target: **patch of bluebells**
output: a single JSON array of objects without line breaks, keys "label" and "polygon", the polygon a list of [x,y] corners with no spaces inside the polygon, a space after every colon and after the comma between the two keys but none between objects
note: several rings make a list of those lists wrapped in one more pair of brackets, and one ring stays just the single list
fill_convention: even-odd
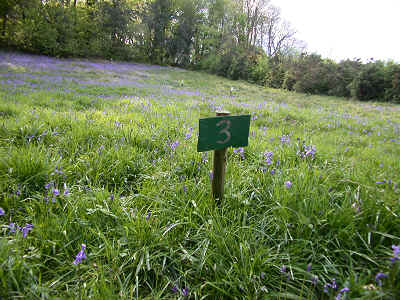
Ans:
[{"label": "patch of bluebells", "polygon": [[23,227],[21,227],[14,223],[10,223],[8,227],[9,227],[10,233],[16,233],[17,231],[18,230],[22,232],[23,236],[23,238],[26,238],[29,232],[32,230],[34,226],[31,224],[27,224]]},{"label": "patch of bluebells", "polygon": [[279,137],[280,139],[281,144],[284,145],[290,144],[290,136],[288,135],[283,135]]},{"label": "patch of bluebells", "polygon": [[[188,297],[189,293],[189,291],[188,287],[185,287],[181,289],[181,293],[183,297]],[[180,288],[176,285],[175,285],[171,288],[171,292],[175,294],[178,293],[179,289]]]},{"label": "patch of bluebells", "polygon": [[244,148],[242,147],[239,148],[238,148],[233,149],[234,154],[235,153],[238,153],[243,161],[245,159],[244,152]]},{"label": "patch of bluebells", "polygon": [[335,289],[337,289],[337,285],[336,280],[334,277],[331,281],[331,283],[326,283],[324,286],[324,293],[329,293],[329,289],[337,290]]},{"label": "patch of bluebells", "polygon": [[314,159],[314,157],[316,153],[316,147],[313,145],[306,145],[305,142],[304,140],[300,146],[298,146],[297,156],[298,154],[300,158],[303,159],[309,158]]}]

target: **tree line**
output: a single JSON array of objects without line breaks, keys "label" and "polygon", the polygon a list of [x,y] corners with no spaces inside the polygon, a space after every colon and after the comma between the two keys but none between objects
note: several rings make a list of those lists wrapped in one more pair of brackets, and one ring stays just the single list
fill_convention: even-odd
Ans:
[{"label": "tree line", "polygon": [[61,57],[92,57],[145,62],[203,70],[233,79],[241,79],[269,87],[286,89],[304,93],[351,97],[361,100],[372,100],[400,102],[400,65],[395,63],[370,60],[366,64],[357,59],[338,62],[305,52],[302,42],[296,39],[294,30],[281,16],[279,9],[272,5],[269,0],[2,0],[0,4],[0,42],[2,46],[42,54]]}]

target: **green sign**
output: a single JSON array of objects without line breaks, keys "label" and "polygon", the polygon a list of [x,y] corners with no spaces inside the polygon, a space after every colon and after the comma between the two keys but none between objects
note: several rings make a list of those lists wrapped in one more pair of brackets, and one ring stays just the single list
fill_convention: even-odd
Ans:
[{"label": "green sign", "polygon": [[197,149],[198,152],[202,152],[212,150],[216,150],[226,148],[231,146],[234,147],[243,147],[248,145],[248,141],[250,122],[250,115],[244,115],[240,116],[220,116],[218,117],[199,119],[199,135]]}]

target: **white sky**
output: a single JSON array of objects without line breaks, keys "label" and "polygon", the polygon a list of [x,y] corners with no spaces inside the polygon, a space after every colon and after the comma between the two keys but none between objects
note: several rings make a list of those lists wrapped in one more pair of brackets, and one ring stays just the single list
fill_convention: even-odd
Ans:
[{"label": "white sky", "polygon": [[366,60],[372,57],[376,60],[385,60],[392,59],[400,63],[400,0],[271,0],[272,4],[281,8],[281,14],[285,20],[289,21],[297,32],[296,37],[306,42],[308,52],[315,52],[323,56],[337,60],[359,58]]}]

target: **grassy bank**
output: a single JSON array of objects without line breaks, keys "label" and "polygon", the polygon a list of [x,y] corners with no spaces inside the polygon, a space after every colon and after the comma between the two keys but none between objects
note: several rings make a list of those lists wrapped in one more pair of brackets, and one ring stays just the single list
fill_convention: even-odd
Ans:
[{"label": "grassy bank", "polygon": [[[120,298],[125,299],[189,298],[194,299],[336,299],[340,293],[343,299],[393,299],[399,296],[398,249],[400,234],[399,210],[400,190],[400,105],[354,102],[338,98],[304,95],[269,89],[195,72],[157,66],[101,61],[67,60],[0,52],[0,206],[4,211],[0,217],[0,296],[5,298],[84,299]],[[249,144],[243,151],[228,150],[226,198],[220,209],[215,207],[210,195],[210,171],[212,167],[212,153],[196,153],[198,118],[213,116],[218,109],[230,110],[233,114],[252,114]],[[79,253],[83,243],[85,255]]]}]

